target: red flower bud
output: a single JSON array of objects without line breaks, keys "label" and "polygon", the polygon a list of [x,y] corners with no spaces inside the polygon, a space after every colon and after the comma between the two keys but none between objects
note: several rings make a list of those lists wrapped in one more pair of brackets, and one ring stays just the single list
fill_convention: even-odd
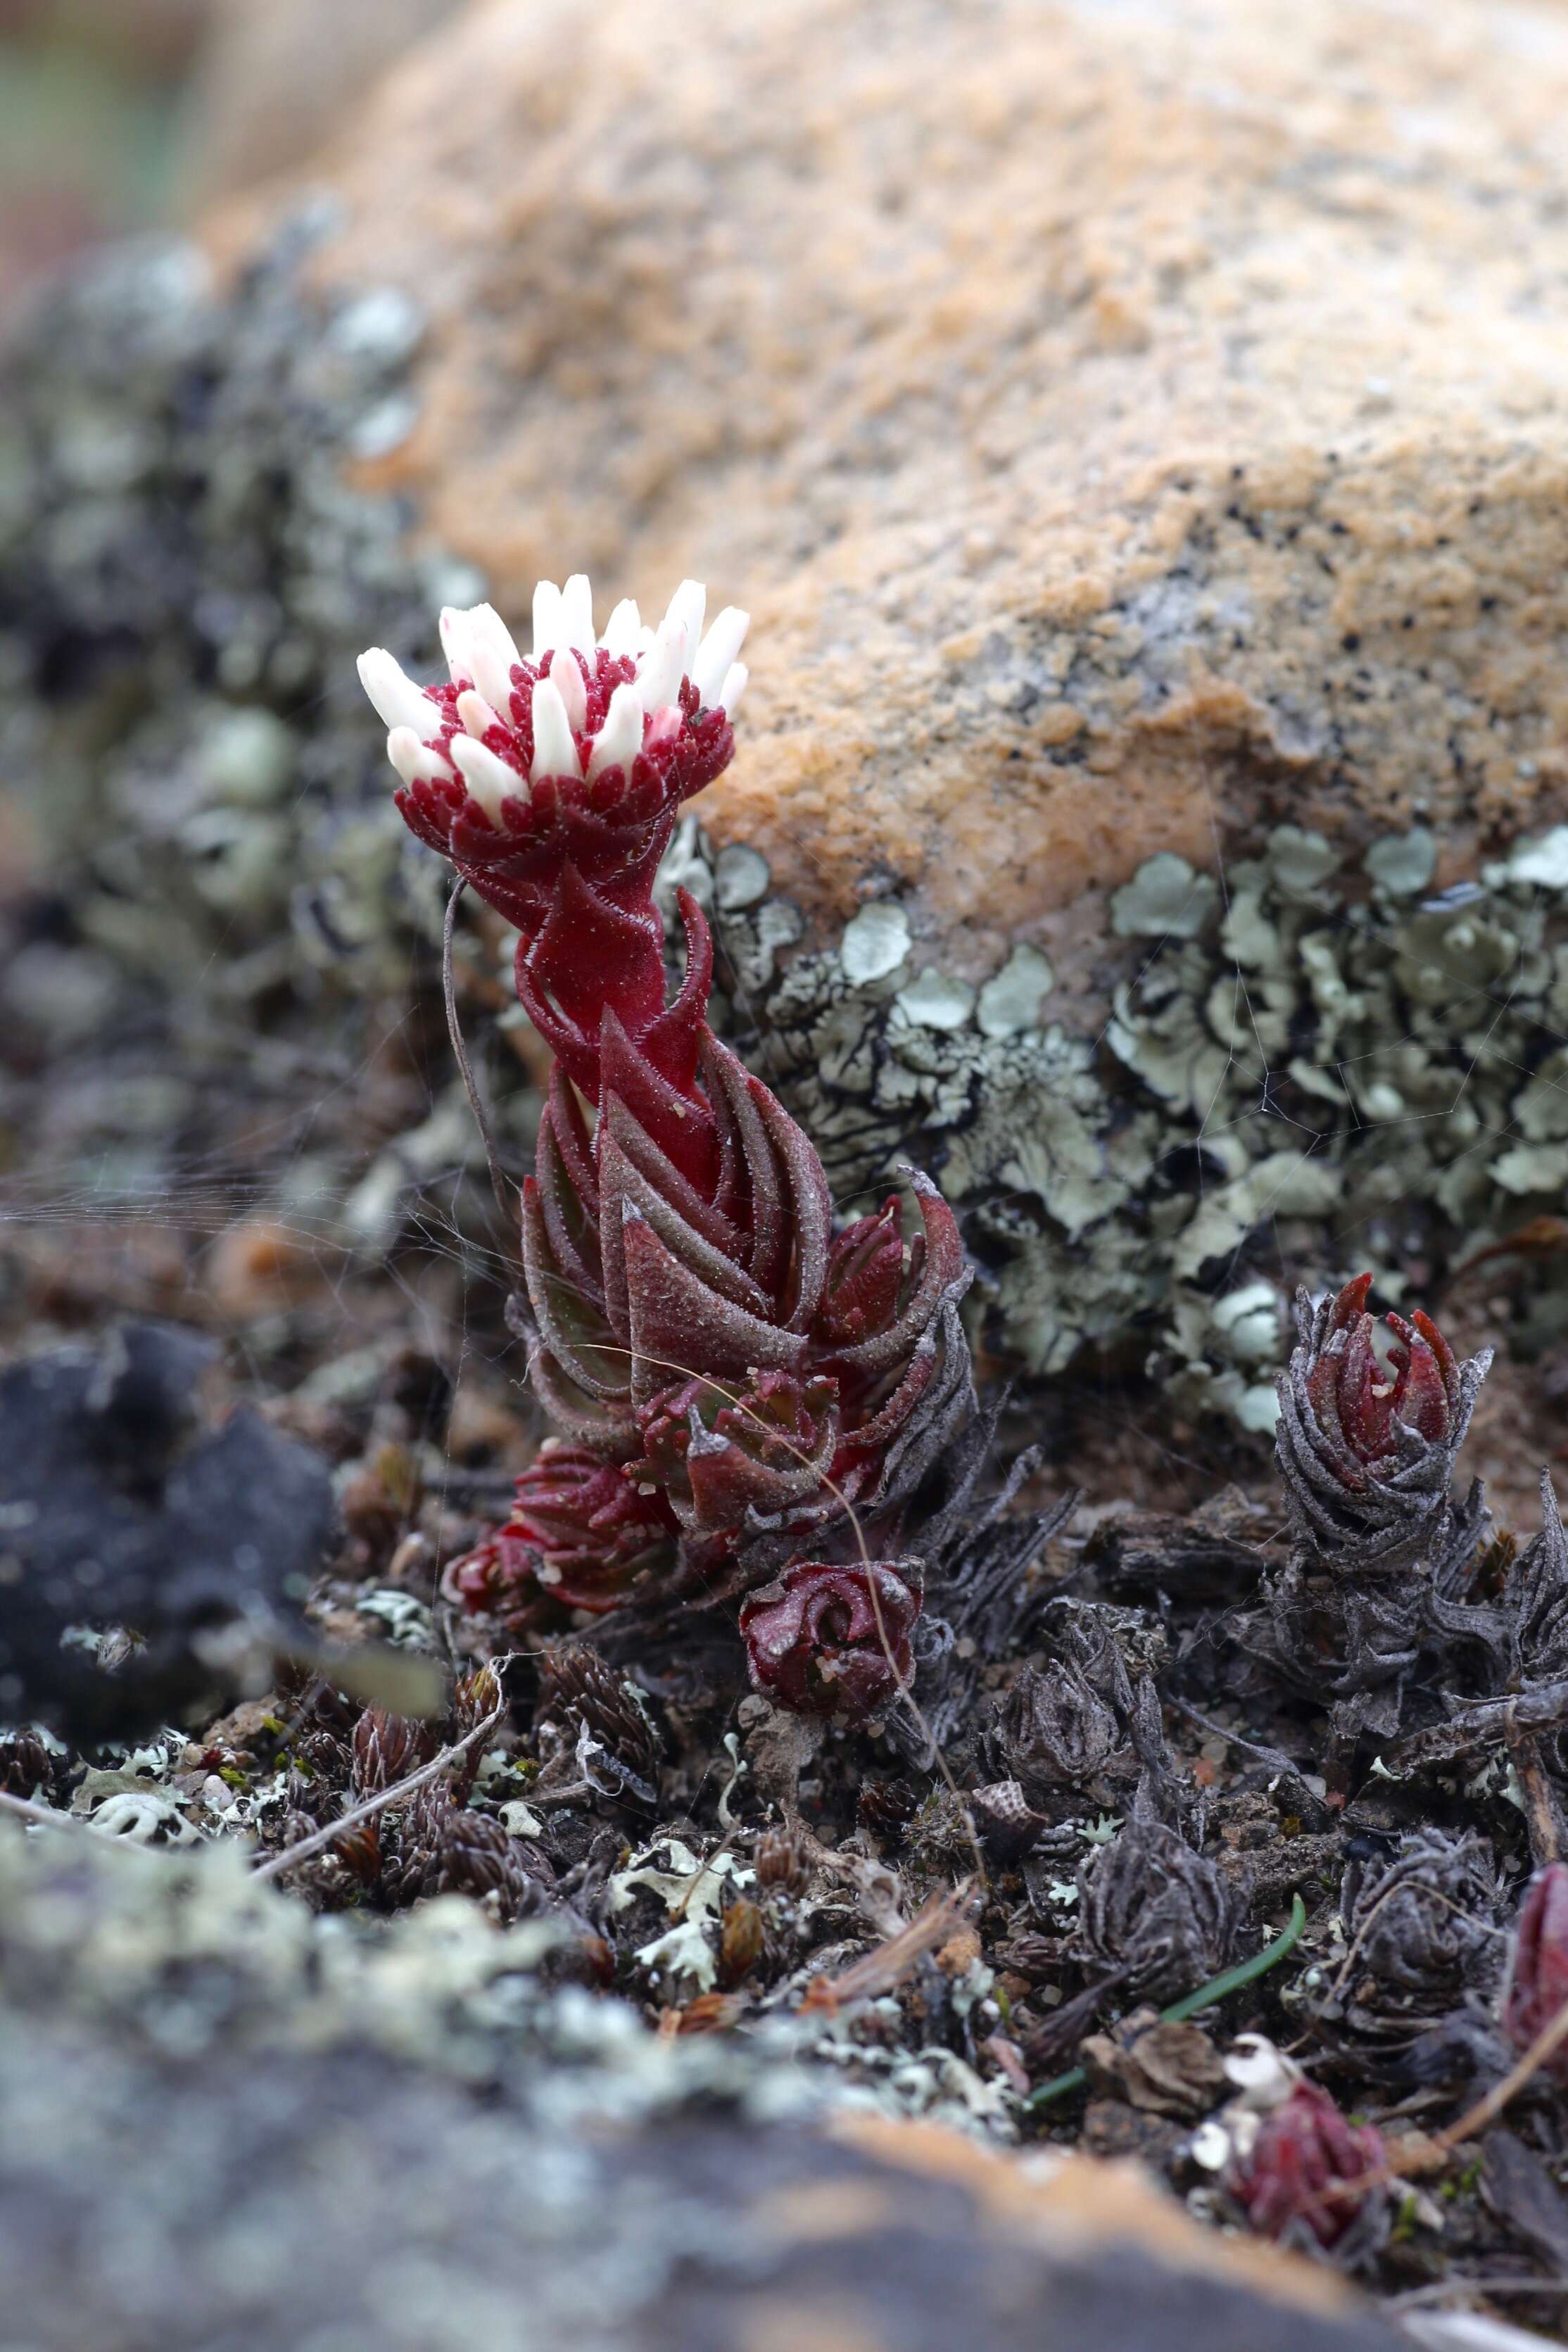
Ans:
[{"label": "red flower bud", "polygon": [[1342,2196],[1324,2193],[1381,2169],[1385,2159],[1383,2139],[1374,2127],[1351,2126],[1327,2091],[1304,2081],[1264,2117],[1249,2154],[1233,2176],[1231,2186],[1255,2231],[1279,2238],[1294,2220],[1301,2220],[1324,2247],[1335,2245],[1375,2191],[1366,2188]]},{"label": "red flower bud", "polygon": [[479,1547],[447,1566],[442,1580],[444,1594],[469,1612],[489,1614],[518,1632],[545,1617],[575,1608],[601,1614],[616,1606],[637,1578],[668,1553],[675,1525],[661,1495],[640,1493],[620,1469],[597,1460],[584,1450],[547,1440],[535,1461],[517,1480],[512,1514]]},{"label": "red flower bud", "polygon": [[753,1687],[793,1711],[864,1720],[890,1703],[910,1679],[913,1663],[910,1634],[921,1606],[918,1570],[908,1564],[836,1565],[798,1561],[742,1602],[740,1619]]},{"label": "red flower bud", "polygon": [[[1554,1863],[1544,1867],[1531,1882],[1519,1913],[1512,1955],[1502,2003],[1502,2025],[1510,2042],[1522,2053],[1534,2042],[1568,2002],[1568,1864]],[[1568,2080],[1568,2048],[1565,2044],[1546,2062],[1548,2072]]]}]

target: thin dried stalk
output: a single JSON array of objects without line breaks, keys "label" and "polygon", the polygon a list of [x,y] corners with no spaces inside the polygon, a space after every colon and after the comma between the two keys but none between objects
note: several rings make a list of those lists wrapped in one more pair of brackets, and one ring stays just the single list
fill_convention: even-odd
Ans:
[{"label": "thin dried stalk", "polygon": [[883,1994],[897,1986],[926,1953],[938,1948],[963,1919],[971,1906],[977,1882],[972,1875],[941,1895],[931,1896],[908,1926],[832,1979],[816,1979],[808,1989],[803,2008],[835,2010],[845,2001]]},{"label": "thin dried stalk", "polygon": [[[332,1846],[344,1833],[429,1783],[500,1724],[508,1704],[504,1692],[495,1709],[463,1737],[441,1750],[434,1759],[391,1786],[380,1790],[331,1823],[258,1864],[252,1874],[257,1880],[274,1877]],[[510,1653],[490,1663],[499,1679],[517,1654]]]}]

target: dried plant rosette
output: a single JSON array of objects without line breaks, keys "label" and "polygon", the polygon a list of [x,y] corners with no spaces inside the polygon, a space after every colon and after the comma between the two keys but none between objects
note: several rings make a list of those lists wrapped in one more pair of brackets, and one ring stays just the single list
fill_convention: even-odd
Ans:
[{"label": "dried plant rosette", "polygon": [[1492,1357],[1489,1349],[1461,1364],[1430,1318],[1418,1309],[1410,1321],[1390,1313],[1383,1335],[1365,1305],[1373,1276],[1363,1273],[1333,1296],[1314,1301],[1302,1290],[1296,1303],[1298,1343],[1278,1385],[1280,1406],[1276,1454],[1291,1514],[1303,1544],[1331,1570],[1351,1575],[1397,1570],[1436,1546],[1448,1518],[1453,1468]]}]

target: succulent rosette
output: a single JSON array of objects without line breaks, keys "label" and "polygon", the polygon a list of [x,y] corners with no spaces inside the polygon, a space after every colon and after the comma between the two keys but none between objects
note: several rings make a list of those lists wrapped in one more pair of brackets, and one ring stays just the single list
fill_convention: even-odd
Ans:
[{"label": "succulent rosette", "polygon": [[675,1524],[660,1495],[640,1491],[616,1468],[576,1447],[548,1439],[534,1462],[517,1480],[511,1514],[478,1548],[449,1564],[443,1575],[443,1594],[470,1613],[484,1614],[513,1631],[524,1630],[574,1610],[601,1614],[616,1606],[642,1574],[668,1559]]},{"label": "succulent rosette", "polygon": [[598,1124],[592,1137],[558,1070],[540,1130],[535,1177],[524,1189],[523,1237],[528,1291],[540,1337],[533,1378],[550,1412],[576,1440],[613,1457],[631,1459],[641,1450],[637,1411],[680,1374],[743,1381],[754,1371],[804,1372],[827,1265],[832,1211],[826,1177],[811,1143],[772,1096],[703,1025],[697,1041],[699,1068],[679,1087],[668,1054],[662,1069],[618,1027],[606,1029]]},{"label": "succulent rosette", "polygon": [[1374,2126],[1351,2125],[1329,2094],[1315,2084],[1301,2082],[1265,2116],[1247,2154],[1229,2184],[1256,2231],[1274,2238],[1305,2230],[1324,2248],[1336,2246],[1379,2191],[1366,2181],[1386,2161],[1384,2142]]},{"label": "succulent rosette", "polygon": [[752,1685],[761,1693],[794,1712],[837,1717],[858,1724],[882,1711],[908,1686],[912,1675],[911,1631],[921,1607],[920,1571],[911,1562],[838,1564],[796,1561],[742,1602],[740,1620]]},{"label": "succulent rosette", "polygon": [[1431,1319],[1418,1310],[1410,1321],[1390,1313],[1381,1350],[1374,1318],[1365,1307],[1373,1276],[1363,1273],[1333,1296],[1312,1301],[1303,1290],[1297,1299],[1298,1344],[1279,1383],[1280,1411],[1276,1451],[1291,1511],[1301,1537],[1327,1566],[1351,1572],[1403,1568],[1435,1542],[1447,1518],[1454,1464],[1491,1359],[1489,1349],[1460,1365]]},{"label": "succulent rosette", "polygon": [[701,1379],[679,1382],[658,1393],[638,1414],[645,1454],[630,1474],[654,1482],[663,1490],[687,1534],[700,1539],[718,1536],[751,1522],[774,1520],[816,1496],[831,1469],[838,1437],[837,1391],[833,1381],[776,1371],[761,1373],[739,1392]]},{"label": "succulent rosette", "polygon": [[1141,1816],[1135,1800],[1133,1814],[1111,1843],[1098,1848],[1079,1872],[1078,1950],[1084,1966],[1137,1997],[1166,2000],[1218,1972],[1231,1958],[1238,1925],[1238,1907],[1234,1889],[1214,1862],[1193,1849],[1176,1831],[1158,1820]]}]

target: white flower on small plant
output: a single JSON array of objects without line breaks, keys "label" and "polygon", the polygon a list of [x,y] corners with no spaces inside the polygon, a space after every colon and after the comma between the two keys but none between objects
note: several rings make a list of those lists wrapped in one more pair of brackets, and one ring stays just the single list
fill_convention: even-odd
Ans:
[{"label": "white flower on small plant", "polygon": [[609,815],[632,795],[672,803],[700,788],[727,763],[733,745],[730,726],[749,676],[738,657],[750,616],[727,606],[704,628],[706,591],[698,581],[683,581],[657,630],[644,624],[635,601],[622,601],[596,638],[589,579],[577,573],[562,587],[542,581],[533,592],[531,655],[525,659],[494,607],[445,608],[439,620],[450,681],[426,688],[415,683],[385,648],[370,648],[358,660],[361,683],[389,730],[386,753],[404,783],[398,804],[412,825],[444,849],[482,850],[486,833],[521,845],[556,820],[563,800]]}]

